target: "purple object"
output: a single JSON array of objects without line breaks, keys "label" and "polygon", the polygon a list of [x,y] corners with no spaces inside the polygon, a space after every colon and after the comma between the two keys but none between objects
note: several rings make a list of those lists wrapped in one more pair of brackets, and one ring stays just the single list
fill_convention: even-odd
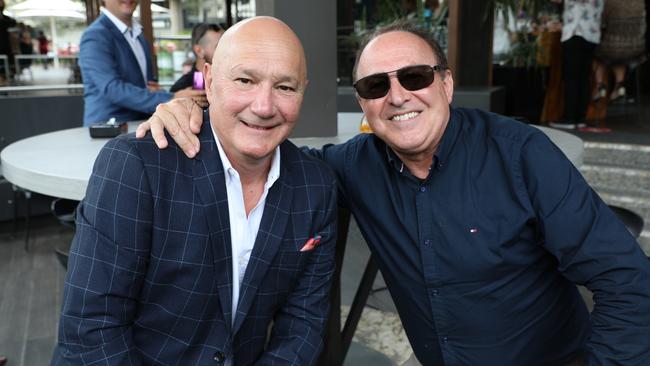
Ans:
[{"label": "purple object", "polygon": [[193,89],[199,90],[203,90],[204,88],[204,80],[202,72],[198,71],[194,71],[193,76]]}]

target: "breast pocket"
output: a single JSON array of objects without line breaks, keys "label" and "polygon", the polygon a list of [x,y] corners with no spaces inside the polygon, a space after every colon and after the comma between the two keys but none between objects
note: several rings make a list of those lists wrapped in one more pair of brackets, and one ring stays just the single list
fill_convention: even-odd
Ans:
[{"label": "breast pocket", "polygon": [[273,260],[265,277],[265,281],[270,281],[274,288],[281,292],[289,292],[294,286],[305,268],[307,256],[305,254],[298,251],[290,250],[279,250]]}]

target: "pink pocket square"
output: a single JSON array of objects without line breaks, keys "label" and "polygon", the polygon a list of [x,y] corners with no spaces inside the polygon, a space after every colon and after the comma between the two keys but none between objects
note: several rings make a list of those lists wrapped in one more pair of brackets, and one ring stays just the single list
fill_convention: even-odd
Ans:
[{"label": "pink pocket square", "polygon": [[319,236],[314,237],[307,240],[303,247],[300,250],[300,252],[310,251],[320,244],[321,238],[320,234]]}]

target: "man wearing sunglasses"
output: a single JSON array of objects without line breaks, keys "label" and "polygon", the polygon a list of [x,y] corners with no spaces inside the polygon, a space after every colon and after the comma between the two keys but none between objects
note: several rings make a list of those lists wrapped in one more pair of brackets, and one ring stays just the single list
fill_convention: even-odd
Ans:
[{"label": "man wearing sunglasses", "polygon": [[[454,80],[439,46],[428,35],[406,23],[399,22],[377,30],[361,48],[354,72],[356,93],[374,134],[359,135],[341,145],[329,145],[313,153],[327,162],[338,175],[341,202],[351,210],[380,267],[418,360],[425,365],[556,365],[605,364],[646,365],[650,363],[650,264],[636,242],[557,147],[539,130],[498,115],[477,110],[451,107]],[[188,104],[170,103],[161,108],[174,114],[174,118],[160,115],[141,126],[140,135],[150,126],[160,148],[167,145],[161,130],[164,124],[189,155],[197,152],[191,131],[197,128],[198,112]],[[591,317],[574,283],[585,285],[595,294],[595,307]]]}]

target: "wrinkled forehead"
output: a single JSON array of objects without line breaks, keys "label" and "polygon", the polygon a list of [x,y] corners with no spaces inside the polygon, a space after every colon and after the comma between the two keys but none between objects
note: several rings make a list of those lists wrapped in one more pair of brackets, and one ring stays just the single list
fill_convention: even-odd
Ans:
[{"label": "wrinkled forehead", "polygon": [[281,72],[287,77],[306,78],[306,63],[303,48],[296,36],[287,28],[280,28],[275,24],[257,24],[253,23],[231,34],[226,32],[219,41],[215,55],[215,61],[225,66],[241,65],[251,69],[273,67],[277,72]]},{"label": "wrinkled forehead", "polygon": [[437,64],[437,59],[433,50],[425,40],[416,35],[409,32],[401,31],[394,31],[379,35],[370,41],[363,50],[359,58],[357,68],[357,78],[361,78],[372,74],[392,71],[407,66],[424,64],[429,65],[433,65]]}]

